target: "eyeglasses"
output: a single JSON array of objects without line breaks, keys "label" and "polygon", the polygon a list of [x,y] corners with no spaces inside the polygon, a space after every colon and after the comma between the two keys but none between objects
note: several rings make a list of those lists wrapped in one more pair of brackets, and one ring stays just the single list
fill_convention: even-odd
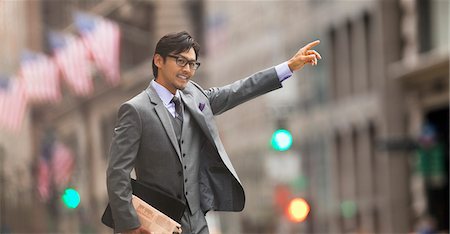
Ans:
[{"label": "eyeglasses", "polygon": [[170,55],[169,53],[168,57],[175,58],[176,60],[176,64],[182,67],[185,67],[187,63],[188,65],[189,63],[189,68],[193,70],[197,70],[200,65],[200,62],[198,62],[195,60],[188,61],[187,59],[182,56],[180,56]]}]

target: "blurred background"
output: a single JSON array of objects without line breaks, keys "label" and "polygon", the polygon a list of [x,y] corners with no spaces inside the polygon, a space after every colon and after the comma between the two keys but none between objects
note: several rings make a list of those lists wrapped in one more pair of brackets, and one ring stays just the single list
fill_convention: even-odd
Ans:
[{"label": "blurred background", "polygon": [[308,42],[318,39],[322,42],[316,49],[323,57],[318,66],[305,68],[283,83],[283,88],[235,108],[217,117],[222,139],[246,191],[246,208],[240,213],[209,212],[207,216],[211,233],[431,233],[435,231],[449,233],[449,23],[450,0],[273,0],[267,1],[157,0],[0,0],[0,233],[108,233],[112,232],[99,222],[107,201],[105,174],[109,147],[119,105],[146,88],[152,77],[151,60],[156,42],[166,33],[187,30],[201,43],[200,60],[202,65],[193,79],[205,88],[224,85],[263,69],[286,61]]}]

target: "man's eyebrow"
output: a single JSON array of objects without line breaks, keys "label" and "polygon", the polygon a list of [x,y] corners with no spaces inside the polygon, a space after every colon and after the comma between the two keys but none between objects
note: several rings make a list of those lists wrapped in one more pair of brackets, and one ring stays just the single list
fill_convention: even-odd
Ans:
[{"label": "man's eyebrow", "polygon": [[187,60],[189,61],[187,62],[197,62],[197,60],[193,59],[191,60],[188,58],[180,54],[177,55]]}]

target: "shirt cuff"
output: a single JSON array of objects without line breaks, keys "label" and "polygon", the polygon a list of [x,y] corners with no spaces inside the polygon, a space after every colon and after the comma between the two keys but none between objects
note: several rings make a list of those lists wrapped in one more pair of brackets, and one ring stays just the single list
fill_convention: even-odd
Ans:
[{"label": "shirt cuff", "polygon": [[275,67],[276,72],[278,77],[280,81],[281,82],[282,82],[287,79],[291,77],[293,73],[292,72],[289,67],[287,61],[276,66]]}]

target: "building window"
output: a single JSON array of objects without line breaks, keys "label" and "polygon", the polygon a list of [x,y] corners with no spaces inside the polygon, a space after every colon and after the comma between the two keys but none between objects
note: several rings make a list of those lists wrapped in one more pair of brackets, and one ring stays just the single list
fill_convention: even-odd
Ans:
[{"label": "building window", "polygon": [[331,72],[329,73],[330,77],[330,91],[331,95],[330,95],[332,99],[337,100],[338,96],[338,85],[339,81],[336,78],[338,64],[337,47],[337,42],[336,29],[332,28],[329,32],[330,44],[330,48]]},{"label": "building window", "polygon": [[120,61],[122,70],[126,70],[136,66],[152,58],[154,45],[154,37],[153,37],[155,29],[155,8],[154,3],[142,1],[131,1],[112,12],[108,17],[112,19],[118,23],[122,32]]},{"label": "building window", "polygon": [[63,30],[73,21],[72,16],[72,11],[74,8],[74,1],[42,1],[42,15],[44,26],[50,29],[55,30]]},{"label": "building window", "polygon": [[[348,77],[348,90],[350,94],[354,94],[356,90],[356,83],[355,85],[356,77],[354,76],[354,72],[355,66],[354,68],[355,63],[353,54],[358,51],[353,51],[355,50],[356,40],[357,40],[353,35],[355,30],[356,30],[352,22],[351,21],[347,21],[345,26],[347,35],[348,57],[348,61],[347,59],[348,65],[347,64],[348,73],[347,71]],[[341,66],[346,64],[345,63],[341,64]]]},{"label": "building window", "polygon": [[75,0],[77,7],[84,10],[89,10],[91,9],[103,1],[104,0]]},{"label": "building window", "polygon": [[424,52],[429,51],[431,48],[431,15],[430,17],[431,11],[431,4],[430,0],[418,0],[416,8],[418,12],[417,11],[418,19],[418,30],[419,48],[419,52],[423,53]]},{"label": "building window", "polygon": [[430,12],[431,20],[430,18],[431,34],[431,48],[437,48],[441,47],[448,48],[449,46],[449,24],[450,16],[449,18],[450,5],[450,1],[440,0],[430,0],[431,7],[430,8],[431,14]]},{"label": "building window", "polygon": [[[192,35],[200,45],[203,45],[204,39],[203,37],[204,33],[204,10],[204,4],[202,0],[193,0],[191,1],[186,1],[185,3],[187,6],[190,18],[191,24],[193,27],[193,33]],[[206,52],[208,51],[201,52],[205,54],[208,53]]]},{"label": "building window", "polygon": [[352,41],[350,39],[350,30],[351,26],[350,21],[341,25],[336,28],[333,28],[330,36],[331,42],[331,73],[333,77],[331,78],[333,81],[332,90],[334,99],[337,100],[352,94],[353,84],[352,85],[353,80],[351,77],[351,69],[353,65],[351,58],[351,49],[350,49]]},{"label": "building window", "polygon": [[336,219],[336,223],[339,229],[343,229],[344,222],[344,218],[341,214],[341,212],[340,205],[344,198],[344,193],[342,188],[346,187],[344,186],[343,185],[344,181],[343,176],[343,168],[344,166],[342,160],[342,151],[343,145],[342,147],[343,141],[341,135],[338,134],[340,133],[336,133],[334,140],[335,148],[335,156],[334,154],[336,165],[333,167],[337,170],[334,174],[335,178],[334,179],[334,193],[336,194],[336,198],[337,204],[335,204],[335,211],[337,215]]},{"label": "building window", "polygon": [[372,194],[372,198],[373,198],[370,202],[370,209],[372,210],[373,220],[374,233],[379,233],[380,229],[379,228],[381,224],[380,211],[377,204],[379,199],[379,190],[378,183],[377,179],[380,172],[378,168],[379,168],[377,158],[375,144],[376,146],[376,131],[374,123],[370,123],[369,126],[370,151],[370,163],[372,167],[371,169],[372,173],[372,177],[371,178],[373,187],[371,188]]},{"label": "building window", "polygon": [[450,1],[434,0],[418,0],[416,8],[417,10],[417,16],[418,20],[417,25],[418,29],[419,51],[421,53],[429,51],[435,48],[443,47],[448,49],[449,31],[449,7]]},{"label": "building window", "polygon": [[366,80],[365,86],[366,90],[370,91],[372,87],[372,70],[373,72],[372,65],[373,61],[372,56],[375,54],[373,50],[373,43],[374,43],[373,39],[374,35],[373,30],[373,22],[372,18],[370,14],[366,12],[363,17],[364,27],[364,42],[365,56],[366,72],[365,77],[366,75]]}]

